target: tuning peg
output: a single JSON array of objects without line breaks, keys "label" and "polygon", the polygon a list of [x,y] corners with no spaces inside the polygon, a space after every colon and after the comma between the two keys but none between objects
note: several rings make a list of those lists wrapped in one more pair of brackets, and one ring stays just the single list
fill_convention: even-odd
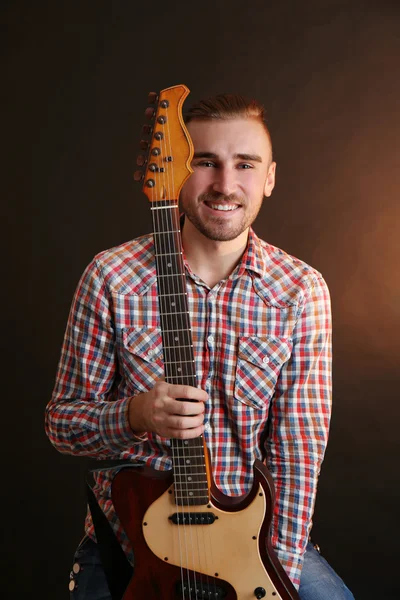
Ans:
[{"label": "tuning peg", "polygon": [[138,170],[134,172],[134,180],[137,181],[141,181],[143,179],[143,175],[142,171]]},{"label": "tuning peg", "polygon": [[143,125],[142,130],[143,135],[147,135],[151,133],[152,131],[152,129],[150,125]]},{"label": "tuning peg", "polygon": [[149,107],[145,110],[145,117],[150,120],[152,119],[155,113],[155,110],[153,108]]},{"label": "tuning peg", "polygon": [[143,140],[141,140],[139,145],[142,150],[147,150],[147,149],[149,145],[147,141]]},{"label": "tuning peg", "polygon": [[154,92],[150,92],[148,95],[148,102],[149,104],[153,104],[157,101],[158,95],[158,94]]},{"label": "tuning peg", "polygon": [[136,162],[137,165],[141,167],[145,164],[146,160],[145,156],[143,155],[138,155]]}]

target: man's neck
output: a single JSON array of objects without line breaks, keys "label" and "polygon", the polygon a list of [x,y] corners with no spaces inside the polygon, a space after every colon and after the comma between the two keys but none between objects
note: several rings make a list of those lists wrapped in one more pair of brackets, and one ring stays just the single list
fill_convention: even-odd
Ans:
[{"label": "man's neck", "polygon": [[218,282],[227,278],[236,267],[244,253],[247,245],[248,237],[248,229],[234,240],[221,242],[208,239],[194,227],[192,223],[186,218],[182,232],[182,241],[186,258],[192,271],[199,277],[211,288],[215,286]]}]

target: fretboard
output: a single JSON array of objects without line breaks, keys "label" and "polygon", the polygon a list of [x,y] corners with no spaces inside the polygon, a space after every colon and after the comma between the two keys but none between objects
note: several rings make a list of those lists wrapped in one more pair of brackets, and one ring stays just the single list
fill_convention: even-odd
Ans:
[{"label": "fretboard", "polygon": [[[189,311],[187,297],[186,281],[182,250],[179,213],[176,201],[163,200],[156,203],[152,208],[155,257],[156,261],[158,295],[164,359],[165,380],[169,383],[197,386]],[[171,439],[171,449],[174,474],[176,504],[185,506],[208,504],[208,483],[203,438],[201,437],[188,440]]]}]

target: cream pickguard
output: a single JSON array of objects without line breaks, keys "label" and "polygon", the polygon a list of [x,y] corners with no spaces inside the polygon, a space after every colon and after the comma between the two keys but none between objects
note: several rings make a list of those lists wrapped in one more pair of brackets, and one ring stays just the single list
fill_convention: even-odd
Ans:
[{"label": "cream pickguard", "polygon": [[[277,600],[282,598],[271,581],[259,555],[259,535],[265,512],[265,495],[261,485],[251,504],[237,512],[225,512],[210,504],[206,506],[176,506],[173,485],[148,508],[143,520],[143,535],[151,551],[162,560],[179,567],[228,581],[236,591],[238,600],[254,600],[254,590],[258,587],[264,588],[266,592],[265,598]],[[210,525],[198,525],[174,524],[169,517],[176,513],[209,513],[218,518]]]}]

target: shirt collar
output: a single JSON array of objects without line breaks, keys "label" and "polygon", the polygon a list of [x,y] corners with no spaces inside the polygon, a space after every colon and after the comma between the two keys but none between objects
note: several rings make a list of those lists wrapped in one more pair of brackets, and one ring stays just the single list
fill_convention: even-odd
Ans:
[{"label": "shirt collar", "polygon": [[247,246],[240,262],[232,274],[239,276],[243,274],[245,270],[251,271],[260,276],[263,276],[265,270],[263,253],[260,239],[259,239],[252,228],[250,227]]},{"label": "shirt collar", "polygon": [[[229,277],[229,279],[235,279],[240,277],[247,271],[251,271],[261,277],[263,276],[265,269],[263,252],[260,240],[251,227],[249,231],[248,241],[246,249],[239,263]],[[191,277],[199,283],[205,284],[199,279],[195,273],[193,273],[187,260],[183,250],[183,257],[186,270]],[[181,223],[183,225],[182,220]]]}]

